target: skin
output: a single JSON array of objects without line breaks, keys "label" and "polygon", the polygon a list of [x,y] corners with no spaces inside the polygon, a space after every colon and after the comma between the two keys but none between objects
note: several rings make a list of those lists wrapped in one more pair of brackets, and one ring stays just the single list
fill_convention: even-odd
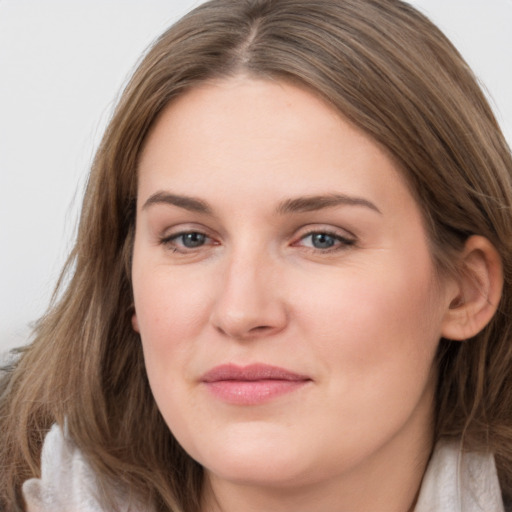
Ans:
[{"label": "skin", "polygon": [[[433,359],[458,289],[452,281],[436,274],[419,208],[394,161],[384,149],[311,93],[290,84],[239,77],[211,82],[191,90],[167,107],[150,133],[140,160],[137,219],[132,272],[135,303],[134,327],[141,335],[147,371],[154,397],[168,426],[187,452],[205,467],[204,511],[357,511],[380,510],[402,512],[412,509],[432,446],[432,420],[435,373]],[[274,365],[308,377],[307,383],[290,392],[255,405],[230,404],[210,393],[200,377],[219,364],[234,363],[242,366],[256,362]],[[290,199],[336,195],[352,198],[335,205],[308,204],[312,211],[302,211]],[[194,197],[202,203],[179,200],[174,196]]]}]

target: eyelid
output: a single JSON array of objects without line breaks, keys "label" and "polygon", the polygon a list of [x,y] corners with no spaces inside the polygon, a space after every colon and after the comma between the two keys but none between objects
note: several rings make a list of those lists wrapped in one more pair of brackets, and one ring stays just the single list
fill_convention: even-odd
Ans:
[{"label": "eyelid", "polygon": [[213,238],[215,237],[211,229],[200,223],[190,222],[177,222],[174,224],[167,224],[163,227],[157,231],[155,231],[155,234],[159,240],[168,239],[184,234],[189,233],[199,233],[203,234],[208,237]]},{"label": "eyelid", "polygon": [[313,234],[319,233],[323,233],[328,234],[332,236],[355,241],[357,240],[357,236],[353,233],[345,228],[338,227],[330,225],[320,224],[309,224],[304,226],[297,230],[294,238],[299,239],[306,236]]}]

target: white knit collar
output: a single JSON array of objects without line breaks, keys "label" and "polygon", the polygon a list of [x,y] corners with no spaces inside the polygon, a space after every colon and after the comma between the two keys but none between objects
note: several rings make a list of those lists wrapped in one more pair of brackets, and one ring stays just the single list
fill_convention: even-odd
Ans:
[{"label": "white knit collar", "polygon": [[503,503],[494,458],[491,453],[462,452],[460,441],[442,440],[437,443],[423,480],[418,500],[414,512],[504,512]]},{"label": "white knit collar", "polygon": [[[97,478],[92,469],[80,451],[58,425],[54,425],[46,436],[43,446],[41,457],[41,479],[33,478],[24,482],[22,490],[27,512],[108,512],[100,503]],[[120,512],[153,512],[152,508],[137,502],[130,492],[123,493],[119,490],[112,489],[112,496],[115,500]]]}]

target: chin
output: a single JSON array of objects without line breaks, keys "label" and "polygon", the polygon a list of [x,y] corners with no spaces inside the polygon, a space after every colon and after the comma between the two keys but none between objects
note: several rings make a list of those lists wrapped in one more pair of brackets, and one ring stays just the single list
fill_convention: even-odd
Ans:
[{"label": "chin", "polygon": [[257,458],[246,458],[230,457],[226,458],[220,463],[214,463],[209,467],[205,467],[206,472],[211,478],[215,478],[230,482],[239,485],[272,488],[290,488],[304,486],[311,478],[311,472],[305,469],[301,470],[292,460],[287,461],[280,458],[276,461],[275,454],[265,454],[261,455]]},{"label": "chin", "polygon": [[275,432],[260,425],[259,428],[239,429],[235,432],[221,434],[222,439],[216,439],[202,440],[209,445],[207,449],[203,446],[198,448],[198,457],[194,452],[189,452],[205,469],[212,476],[235,483],[247,485],[258,485],[286,487],[304,483],[305,474],[311,476],[311,470],[304,457],[305,446],[293,439],[290,432],[284,433],[279,429]]}]

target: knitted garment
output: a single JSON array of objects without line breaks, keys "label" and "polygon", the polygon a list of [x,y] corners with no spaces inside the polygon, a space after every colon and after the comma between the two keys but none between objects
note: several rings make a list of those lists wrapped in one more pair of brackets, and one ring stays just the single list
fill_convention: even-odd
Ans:
[{"label": "knitted garment", "polygon": [[[489,454],[463,453],[460,449],[460,443],[452,441],[441,441],[435,448],[423,480],[415,512],[504,512],[499,484],[493,456]],[[25,482],[22,489],[27,506],[27,512],[108,512],[98,502],[96,478],[92,470],[72,441],[67,438],[58,426],[54,425],[47,435],[43,446],[41,462],[42,479],[31,479]],[[123,497],[121,491],[115,490],[112,495],[117,497],[122,512],[151,512],[150,508]]]},{"label": "knitted garment", "polygon": [[462,453],[459,442],[442,440],[436,446],[424,476],[417,504],[414,512],[504,512],[504,507],[494,459],[491,454],[469,453]]},{"label": "knitted garment", "polygon": [[[46,436],[43,446],[41,457],[41,479],[35,478],[25,481],[22,487],[22,493],[25,500],[27,512],[109,512],[99,502],[96,476],[78,448],[74,444],[63,432],[58,425],[54,425]],[[130,494],[119,489],[112,489],[111,496],[115,498],[121,512],[152,512],[153,509],[136,502],[136,500],[127,498]]]}]

